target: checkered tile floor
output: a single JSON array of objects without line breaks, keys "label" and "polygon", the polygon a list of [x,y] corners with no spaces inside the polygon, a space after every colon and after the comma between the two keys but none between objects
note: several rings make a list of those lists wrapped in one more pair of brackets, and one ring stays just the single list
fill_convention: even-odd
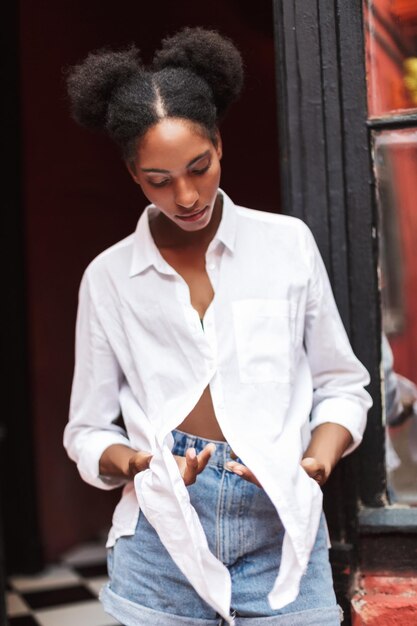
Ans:
[{"label": "checkered tile floor", "polygon": [[42,572],[34,576],[14,576],[9,579],[6,595],[9,626],[115,626],[119,623],[104,612],[97,598],[100,590],[107,578],[104,547],[96,544],[85,544],[64,555],[61,563],[47,568]]}]

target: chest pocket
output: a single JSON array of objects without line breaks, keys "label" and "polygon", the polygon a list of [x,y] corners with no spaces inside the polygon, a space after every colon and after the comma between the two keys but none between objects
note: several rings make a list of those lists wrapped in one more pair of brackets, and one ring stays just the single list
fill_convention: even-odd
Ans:
[{"label": "chest pocket", "polygon": [[233,302],[234,329],[240,378],[243,383],[268,383],[272,382],[289,383],[291,376],[292,349],[291,332],[291,304],[288,300],[264,299],[248,299]]}]

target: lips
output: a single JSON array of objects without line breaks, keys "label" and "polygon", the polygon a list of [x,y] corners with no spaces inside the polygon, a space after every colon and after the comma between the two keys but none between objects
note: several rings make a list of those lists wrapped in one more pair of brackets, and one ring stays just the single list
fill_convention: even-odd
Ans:
[{"label": "lips", "polygon": [[188,215],[180,215],[176,216],[181,220],[187,222],[192,222],[197,221],[203,217],[208,209],[208,207],[207,206],[202,209],[202,210],[192,213]]}]

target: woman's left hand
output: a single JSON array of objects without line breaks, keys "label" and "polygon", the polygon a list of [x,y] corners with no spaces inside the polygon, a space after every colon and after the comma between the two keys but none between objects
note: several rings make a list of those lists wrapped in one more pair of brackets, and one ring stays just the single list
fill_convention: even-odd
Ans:
[{"label": "woman's left hand", "polygon": [[[330,474],[330,467],[329,467],[312,457],[307,457],[301,460],[301,466],[311,478],[313,478],[321,487],[326,482]],[[240,476],[244,479],[256,485],[261,488],[261,484],[251,470],[244,465],[235,461],[230,461],[225,464],[225,468],[234,473]]]},{"label": "woman's left hand", "polygon": [[262,488],[260,483],[256,477],[253,473],[249,468],[242,464],[235,461],[230,461],[225,464],[225,468],[246,480],[256,485],[261,488]]},{"label": "woman's left hand", "polygon": [[306,457],[301,460],[301,465],[308,475],[312,478],[321,486],[326,482],[330,474],[331,470],[330,466],[326,466],[324,463],[320,462],[315,458],[311,457]]}]

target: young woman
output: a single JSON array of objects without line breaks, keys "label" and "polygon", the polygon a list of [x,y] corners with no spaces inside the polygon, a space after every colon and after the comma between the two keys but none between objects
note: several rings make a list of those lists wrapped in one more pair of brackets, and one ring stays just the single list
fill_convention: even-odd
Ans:
[{"label": "young woman", "polygon": [[233,43],[215,32],[193,27],[164,40],[150,68],[142,66],[136,49],[91,54],[69,74],[68,83],[74,118],[83,125],[106,131],[121,147],[128,171],[150,202],[139,220],[136,232],[98,256],[85,271],[80,290],[75,370],[69,422],[65,432],[65,446],[86,482],[106,490],[125,485],[107,542],[110,580],[100,596],[106,610],[125,625],[208,626],[226,623],[242,626],[334,626],[340,623],[328,558],[328,544],[320,489],[340,457],[354,449],[361,440],[370,399],[364,389],[369,377],[352,352],[337,311],[322,261],[309,229],[298,219],[238,207],[219,187],[222,151],[218,122],[242,89],[242,60]]}]

